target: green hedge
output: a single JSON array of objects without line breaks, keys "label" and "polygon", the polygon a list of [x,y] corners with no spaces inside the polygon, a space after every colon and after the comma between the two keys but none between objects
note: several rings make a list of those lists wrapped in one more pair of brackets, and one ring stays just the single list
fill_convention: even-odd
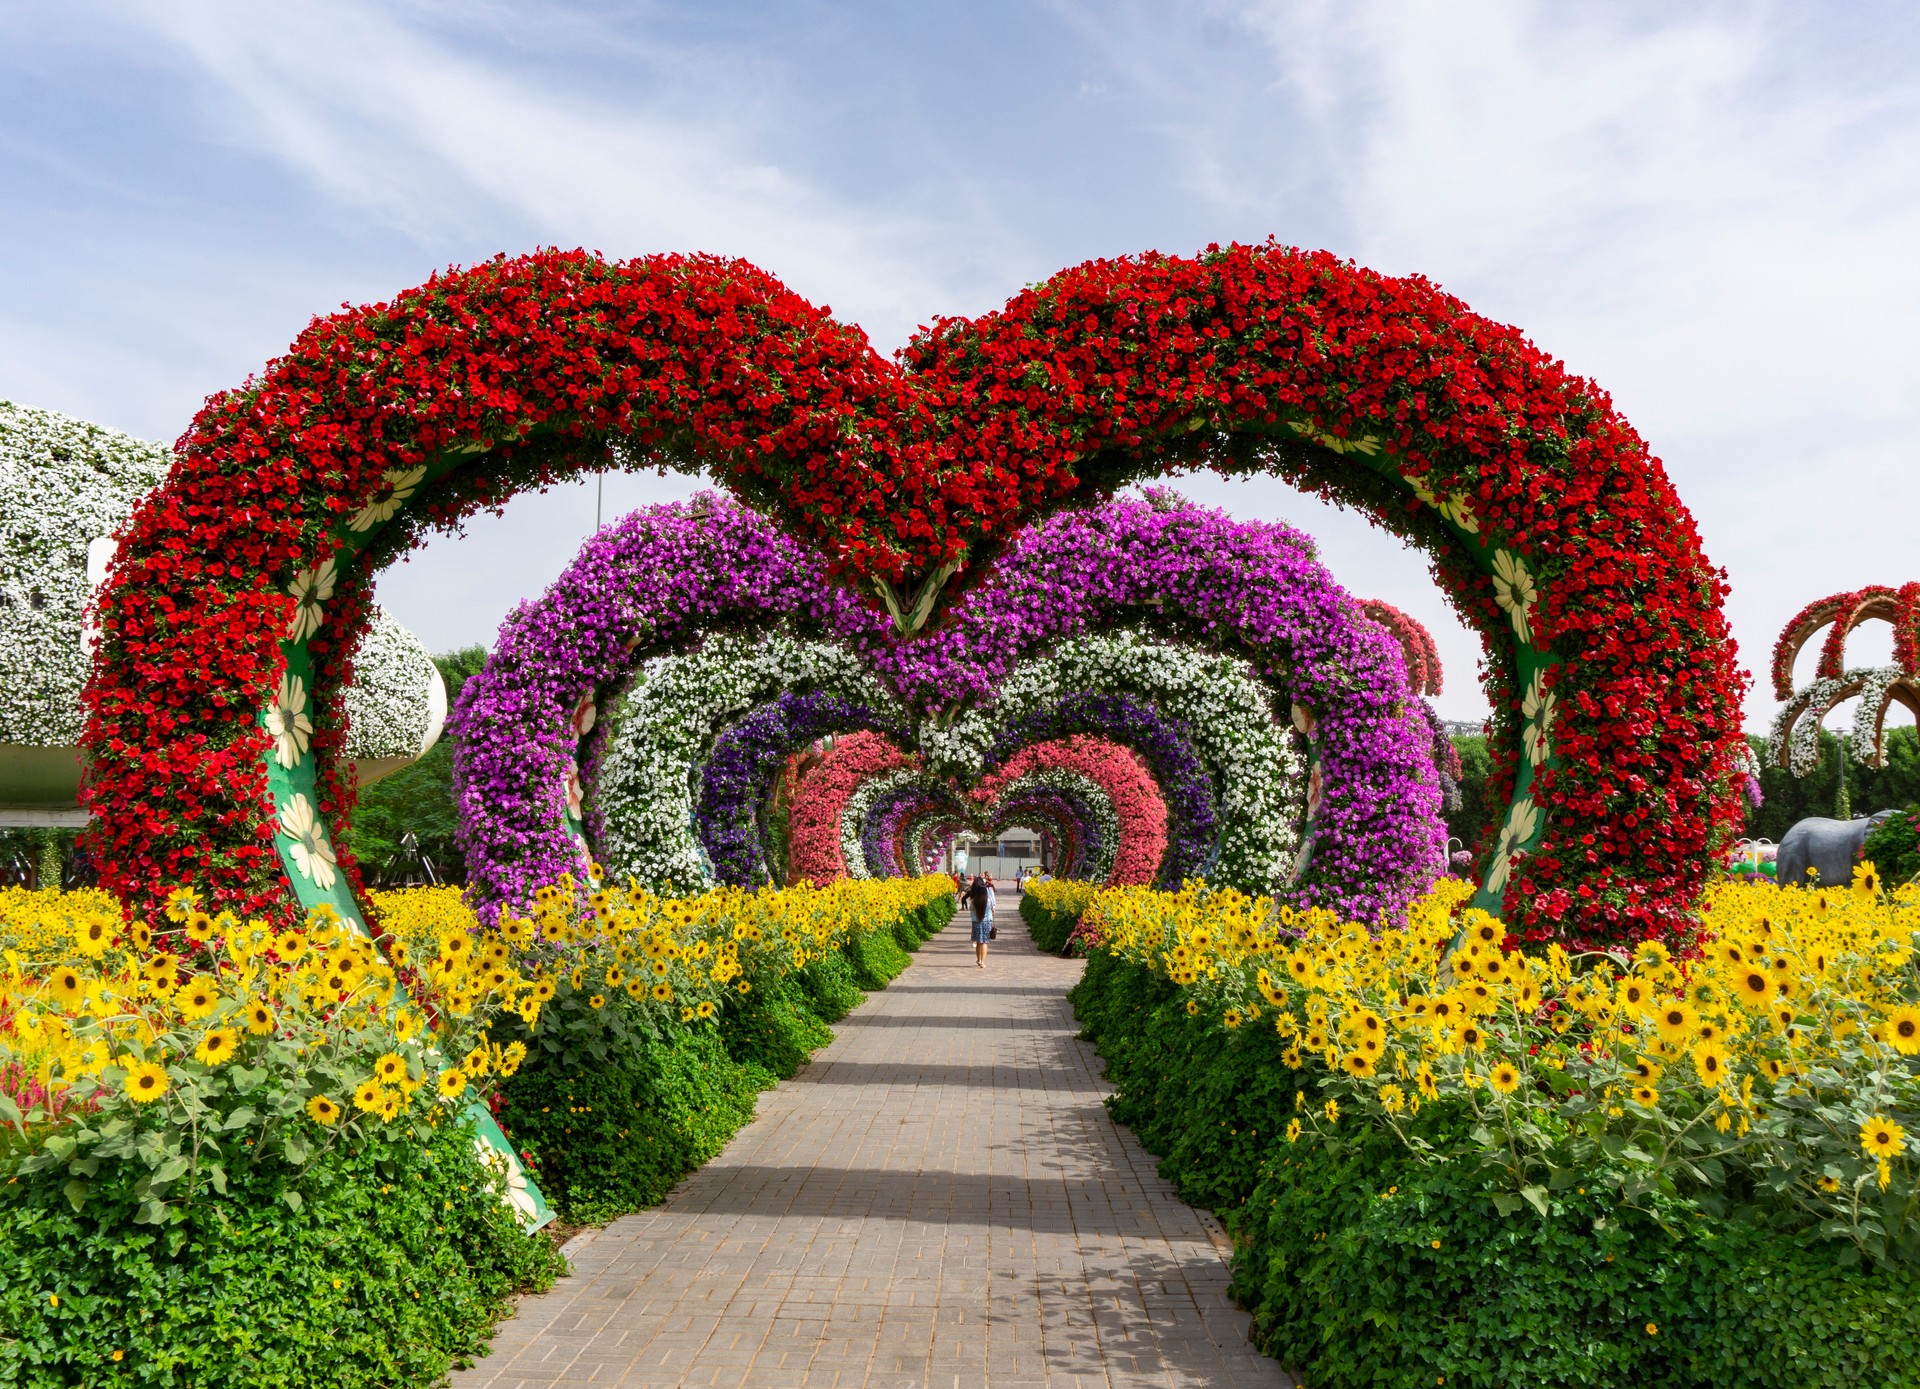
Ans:
[{"label": "green hedge", "polygon": [[[1308,1078],[1288,1070],[1272,1029],[1254,1026],[1227,1033],[1211,1019],[1192,1017],[1165,977],[1096,952],[1072,998],[1086,1033],[1107,1060],[1114,1118],[1133,1127],[1185,1199],[1219,1212],[1235,1240],[1233,1291],[1254,1314],[1259,1344],[1318,1389],[1370,1386],[1647,1385],[1751,1389],[1920,1385],[1920,1270],[1849,1267],[1842,1247],[1709,1216],[1688,1204],[1649,1193],[1635,1211],[1602,1200],[1603,1182],[1571,1180],[1548,1194],[1546,1212],[1499,1213],[1483,1175],[1442,1158],[1421,1164],[1393,1135],[1357,1127],[1343,1146],[1290,1146],[1282,1135]],[[1429,1105],[1417,1135],[1444,1155],[1458,1116]]]},{"label": "green hedge", "polygon": [[1034,894],[1028,893],[1023,896],[1020,909],[1023,918],[1036,945],[1042,950],[1056,954],[1063,952],[1078,918],[1077,914],[1053,910],[1042,904]]},{"label": "green hedge", "polygon": [[136,1224],[146,1167],[134,1160],[95,1175],[81,1210],[68,1203],[65,1170],[16,1179],[0,1231],[0,1384],[27,1386],[139,1386],[144,1389],[329,1385],[338,1389],[430,1383],[481,1351],[510,1294],[547,1287],[562,1265],[543,1236],[528,1236],[498,1198],[465,1125],[450,1125],[419,1141],[378,1142],[357,1155],[336,1151],[294,1179],[278,1164],[230,1165],[226,1192],[175,1206],[166,1225]]},{"label": "green hedge", "polygon": [[659,1028],[648,1021],[650,1014],[616,992],[597,1010],[563,982],[543,1013],[537,1036],[511,1017],[500,1027],[500,1041],[527,1040],[529,1059],[504,1087],[500,1119],[515,1145],[530,1155],[543,1194],[570,1223],[597,1223],[660,1201],[679,1180],[715,1155],[753,1115],[758,1092],[791,1075],[833,1035],[827,1023],[841,1019],[868,991],[882,988],[906,968],[912,951],[951,917],[952,905],[938,901],[881,929],[860,932],[846,945],[772,987],[730,999],[717,1025]]}]

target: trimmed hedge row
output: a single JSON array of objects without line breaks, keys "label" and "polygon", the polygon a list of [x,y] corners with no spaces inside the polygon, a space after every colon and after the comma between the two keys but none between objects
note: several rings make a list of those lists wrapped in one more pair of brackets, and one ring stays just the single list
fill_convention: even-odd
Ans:
[{"label": "trimmed hedge row", "polygon": [[1032,892],[1023,895],[1020,910],[1023,918],[1036,945],[1048,953],[1059,954],[1064,951],[1071,933],[1079,918],[1079,912],[1055,909],[1046,905]]},{"label": "trimmed hedge row", "polygon": [[495,1181],[479,1160],[470,1128],[456,1123],[430,1131],[427,1141],[378,1142],[354,1155],[338,1149],[295,1178],[279,1162],[233,1163],[225,1191],[175,1206],[164,1224],[137,1224],[148,1167],[134,1158],[97,1172],[78,1210],[65,1194],[66,1169],[17,1178],[0,1231],[0,1383],[43,1389],[72,1385],[189,1389],[218,1385],[264,1387],[328,1385],[344,1389],[431,1383],[482,1351],[511,1294],[545,1288],[564,1266],[544,1235],[527,1235],[502,1201],[487,1195]]},{"label": "trimmed hedge row", "polygon": [[[545,1289],[565,1266],[544,1235],[528,1235],[501,1200],[466,1123],[448,1123],[403,1141],[373,1141],[356,1153],[337,1148],[297,1175],[276,1161],[228,1162],[226,1189],[173,1205],[162,1225],[137,1223],[151,1167],[140,1152],[98,1167],[76,1207],[65,1167],[12,1179],[0,1228],[0,1385],[168,1389],[221,1385],[368,1389],[433,1383],[482,1352],[511,1295]],[[558,1060],[541,1047],[502,1090],[501,1117],[518,1142],[540,1158],[539,1178],[553,1203],[573,1221],[601,1219],[656,1201],[752,1117],[757,1092],[792,1074],[832,1034],[828,1026],[901,971],[911,951],[951,918],[951,900],[942,898],[765,988],[729,1001],[717,1025],[646,1031],[641,1009],[621,1010],[622,993],[598,1011],[563,990],[550,1007],[597,1019],[611,1045]]]},{"label": "trimmed hedge row", "polygon": [[[953,900],[942,897],[893,921],[890,928],[855,933],[846,944],[771,986],[729,999],[716,1027],[660,1028],[621,994],[612,995],[599,1010],[589,1011],[564,986],[548,1008],[570,1021],[569,1045],[561,1051],[533,1048],[525,1065],[503,1086],[499,1119],[517,1147],[530,1156],[543,1194],[570,1223],[599,1223],[660,1201],[683,1177],[707,1161],[753,1116],[757,1093],[794,1074],[813,1052],[831,1040],[830,1022],[840,1020],[870,990],[882,989],[910,964],[910,953],[951,920]],[[521,1035],[509,1019],[505,1034]]]},{"label": "trimmed hedge row", "polygon": [[1310,1079],[1284,1065],[1282,1039],[1263,1026],[1224,1031],[1211,1018],[1193,1017],[1165,977],[1096,951],[1071,996],[1079,1019],[1107,1062],[1114,1119],[1131,1126],[1187,1201],[1218,1211],[1234,1239],[1233,1292],[1254,1314],[1259,1344],[1319,1389],[1393,1385],[1711,1386],[1726,1389],[1920,1385],[1920,1271],[1847,1266],[1846,1247],[1712,1216],[1689,1203],[1651,1193],[1637,1210],[1602,1201],[1600,1175],[1549,1192],[1547,1213],[1498,1214],[1485,1177],[1443,1157],[1462,1117],[1444,1105],[1428,1105],[1415,1130],[1436,1151],[1421,1162],[1393,1135],[1357,1126],[1343,1145],[1291,1147],[1282,1136]]}]

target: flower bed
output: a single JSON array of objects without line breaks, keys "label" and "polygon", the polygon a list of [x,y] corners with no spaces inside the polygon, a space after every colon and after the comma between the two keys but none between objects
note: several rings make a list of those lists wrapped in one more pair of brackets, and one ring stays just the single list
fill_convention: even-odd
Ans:
[{"label": "flower bed", "polygon": [[1022,894],[1021,911],[1035,942],[1042,949],[1056,954],[1064,951],[1073,932],[1086,908],[1098,894],[1098,884],[1055,878],[1031,883]]},{"label": "flower bed", "polygon": [[[1908,1129],[1920,1119],[1920,979],[1914,964],[1920,888],[1885,897],[1865,878],[1858,890],[1815,892],[1748,883],[1715,889],[1703,906],[1700,958],[1679,964],[1651,942],[1629,959],[1511,953],[1506,925],[1464,905],[1466,885],[1442,884],[1386,933],[1230,893],[1107,889],[1085,911],[1103,940],[1074,999],[1117,1084],[1115,1116],[1136,1126],[1190,1199],[1220,1209],[1236,1239],[1235,1292],[1254,1309],[1263,1345],[1320,1385],[1394,1382],[1775,1385],[1895,1380],[1920,1344],[1905,1308],[1920,1285],[1920,1212]],[[1842,1317],[1837,1324],[1752,1317],[1783,1294]]]},{"label": "flower bed", "polygon": [[749,894],[730,889],[680,901],[602,892],[577,916],[570,884],[544,895],[537,914],[483,928],[451,888],[375,894],[380,947],[320,912],[286,929],[211,913],[181,893],[155,935],[106,894],[0,891],[0,943],[10,961],[0,985],[0,1151],[6,1218],[0,1221],[0,1378],[29,1385],[428,1384],[481,1345],[510,1292],[545,1285],[559,1265],[519,1217],[535,1198],[476,1136],[465,1099],[484,1094],[573,1217],[612,1214],[655,1199],[752,1116],[754,1094],[794,1069],[865,987],[880,987],[951,910],[951,881],[940,878]]}]

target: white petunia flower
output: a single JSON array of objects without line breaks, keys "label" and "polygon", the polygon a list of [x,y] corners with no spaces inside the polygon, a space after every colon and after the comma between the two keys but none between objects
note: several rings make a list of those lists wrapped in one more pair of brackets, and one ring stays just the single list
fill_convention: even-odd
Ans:
[{"label": "white petunia flower", "polygon": [[1494,551],[1494,580],[1496,603],[1509,613],[1517,636],[1523,643],[1532,644],[1531,611],[1537,596],[1533,578],[1522,559],[1505,549]]},{"label": "white petunia flower", "polygon": [[290,672],[283,674],[274,703],[267,712],[264,720],[267,730],[275,741],[276,759],[283,768],[291,769],[298,765],[309,749],[313,726],[307,714],[307,697],[304,680]]},{"label": "white petunia flower", "polygon": [[301,571],[289,585],[288,592],[296,604],[289,626],[288,641],[303,641],[318,629],[322,621],[321,605],[333,596],[337,574],[334,560],[330,558],[317,567]]},{"label": "white petunia flower", "polygon": [[322,890],[332,888],[336,880],[335,855],[313,806],[303,794],[296,793],[282,808],[279,815],[282,833],[292,841],[290,851],[301,874]]},{"label": "white petunia flower", "polygon": [[1529,796],[1524,796],[1511,807],[1508,819],[1501,832],[1486,886],[1490,892],[1498,892],[1504,889],[1510,873],[1513,854],[1532,839],[1540,823],[1539,812]]},{"label": "white petunia flower", "polygon": [[405,469],[389,469],[385,471],[381,488],[377,490],[372,500],[348,521],[349,530],[363,532],[392,518],[411,496],[427,472],[423,465]]}]

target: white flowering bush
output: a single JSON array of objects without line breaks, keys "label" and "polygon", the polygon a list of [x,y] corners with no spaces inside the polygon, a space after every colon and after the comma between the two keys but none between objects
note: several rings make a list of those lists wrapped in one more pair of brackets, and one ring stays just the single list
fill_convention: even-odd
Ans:
[{"label": "white flowering bush", "polygon": [[1272,695],[1243,660],[1178,646],[1124,631],[1064,641],[1045,657],[1022,663],[1009,677],[994,704],[965,713],[948,728],[924,728],[922,735],[931,764],[964,780],[976,780],[985,757],[1002,729],[1058,702],[1067,693],[1088,690],[1133,694],[1182,719],[1213,784],[1220,826],[1218,850],[1206,873],[1209,879],[1252,891],[1269,890],[1290,880],[1298,851],[1306,804],[1306,768],[1283,721],[1276,719]]},{"label": "white flowering bush", "polygon": [[382,774],[419,757],[437,740],[447,711],[445,684],[424,643],[383,609],[376,606],[353,655],[354,678],[345,695],[350,727],[346,754],[358,764],[374,764]]},{"label": "white flowering bush", "polygon": [[647,661],[629,691],[611,708],[604,753],[590,777],[587,798],[592,847],[615,882],[632,877],[653,890],[690,890],[713,881],[695,826],[700,769],[720,732],[751,710],[789,690],[820,689],[904,721],[897,704],[852,652],[836,645],[777,632],[710,637],[698,652]]},{"label": "white flowering bush", "polygon": [[[62,748],[77,747],[82,721],[79,698],[87,667],[81,624],[92,581],[100,578],[113,535],[124,525],[137,499],[161,481],[172,459],[167,449],[118,432],[49,411],[0,402],[0,743]],[[93,549],[95,574],[89,575],[89,550]]]},{"label": "white flowering bush", "polygon": [[[80,696],[92,654],[83,616],[93,586],[104,576],[114,539],[141,497],[160,482],[172,460],[167,448],[58,413],[0,402],[0,744],[76,749],[83,724]],[[444,686],[424,644],[378,607],[354,655],[355,679],[345,694],[350,725],[347,755],[376,776],[419,757],[437,737],[446,709]],[[312,735],[311,691],[295,678],[283,681],[268,719],[278,752],[304,756]],[[8,788],[0,784],[0,802],[9,799]]]}]

